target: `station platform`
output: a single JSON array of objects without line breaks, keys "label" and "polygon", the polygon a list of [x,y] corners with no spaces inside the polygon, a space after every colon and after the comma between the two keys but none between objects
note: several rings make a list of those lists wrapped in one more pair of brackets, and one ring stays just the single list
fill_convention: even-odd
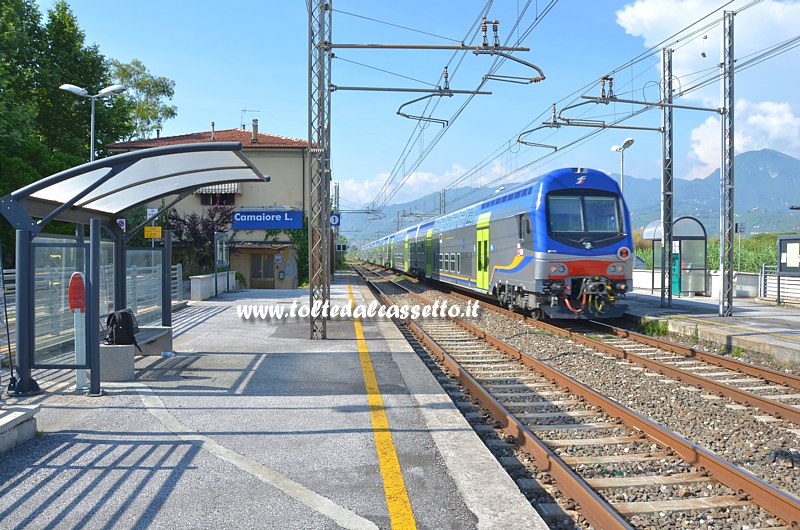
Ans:
[{"label": "station platform", "polygon": [[[104,395],[92,398],[72,390],[74,371],[34,372],[45,393],[27,398],[8,398],[8,404],[41,405],[37,418],[39,435],[0,456],[0,526],[7,528],[375,528],[476,528],[543,529],[547,527],[391,321],[341,319],[328,321],[328,341],[310,341],[308,319],[245,320],[236,314],[239,304],[308,305],[307,290],[230,292],[205,302],[193,302],[174,315],[174,356],[137,357],[135,382],[103,384]],[[369,303],[373,296],[353,275],[337,274],[330,291],[333,303]]]},{"label": "station platform", "polygon": [[734,298],[731,317],[719,317],[719,298],[704,297],[672,298],[671,307],[661,307],[660,290],[653,293],[648,289],[630,292],[622,302],[628,306],[626,318],[666,321],[670,332],[678,334],[691,341],[710,343],[735,353],[740,349],[762,354],[769,357],[781,366],[800,368],[800,308],[779,306],[752,298]]}]

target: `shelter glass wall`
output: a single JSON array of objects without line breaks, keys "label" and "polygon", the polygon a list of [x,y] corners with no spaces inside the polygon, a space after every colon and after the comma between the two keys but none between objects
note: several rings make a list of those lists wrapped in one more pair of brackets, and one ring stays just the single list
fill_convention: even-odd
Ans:
[{"label": "shelter glass wall", "polygon": [[[69,307],[68,294],[69,282],[74,272],[84,273],[84,282],[88,276],[87,265],[88,243],[79,243],[76,238],[44,237],[36,237],[33,244],[34,282],[34,364],[38,366],[51,365],[75,365],[75,322],[74,315]],[[113,310],[113,242],[103,241],[101,247],[100,317],[103,322],[109,310]],[[9,323],[15,328],[15,319]]]},{"label": "shelter glass wall", "polygon": [[680,242],[680,264],[681,268],[680,275],[681,287],[680,285],[681,292],[700,293],[706,293],[706,240],[684,240]]},{"label": "shelter glass wall", "polygon": [[87,246],[73,241],[38,241],[33,245],[34,285],[34,364],[38,366],[52,364],[75,364],[74,351],[75,336],[73,314],[69,309],[68,298],[68,288],[71,276],[75,272],[85,273]]},{"label": "shelter glass wall", "polygon": [[133,311],[140,326],[147,325],[161,325],[162,317],[162,276],[163,248],[151,248],[149,249],[126,249],[126,281],[127,292],[126,296],[127,304]]}]

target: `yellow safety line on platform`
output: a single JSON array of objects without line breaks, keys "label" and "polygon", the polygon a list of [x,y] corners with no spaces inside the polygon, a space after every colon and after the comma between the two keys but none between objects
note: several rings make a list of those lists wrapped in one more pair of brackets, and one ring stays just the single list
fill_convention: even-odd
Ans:
[{"label": "yellow safety line on platform", "polygon": [[[379,464],[383,480],[387,505],[392,527],[399,529],[416,529],[416,523],[408,496],[398,458],[393,441],[381,395],[363,332],[360,320],[354,317],[354,324],[360,360],[368,397],[368,402]],[[351,304],[355,303],[352,287],[348,279],[348,291]]]},{"label": "yellow safety line on platform", "polygon": [[800,341],[798,337],[793,337],[775,333],[772,333],[761,330],[738,326],[717,322],[691,317],[680,316],[679,318],[701,322],[749,332],[762,335],[767,335],[794,341]]}]

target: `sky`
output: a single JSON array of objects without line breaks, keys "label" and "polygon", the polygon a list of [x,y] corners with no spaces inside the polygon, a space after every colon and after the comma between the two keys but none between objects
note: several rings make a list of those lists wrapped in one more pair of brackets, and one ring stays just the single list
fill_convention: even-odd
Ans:
[{"label": "sky", "polygon": [[[531,142],[558,146],[559,150],[518,144],[517,135],[550,119],[553,103],[558,110],[600,94],[599,78],[613,71],[615,93],[619,98],[652,101],[659,99],[660,53],[645,54],[682,29],[702,19],[674,45],[674,87],[688,87],[720,70],[721,9],[735,10],[735,56],[740,64],[766,48],[799,35],[800,1],[750,0],[560,0],[548,11],[549,0],[368,1],[333,0],[333,43],[428,44],[480,43],[474,24],[488,5],[488,20],[499,20],[499,40],[531,48],[513,55],[542,69],[547,79],[531,85],[483,79],[497,58],[454,51],[336,49],[330,79],[338,87],[429,88],[441,85],[442,68],[448,64],[450,89],[492,91],[491,95],[436,97],[403,107],[406,114],[425,114],[450,123],[422,122],[397,116],[398,108],[424,94],[414,93],[338,90],[331,95],[331,150],[333,179],[340,185],[341,209],[359,209],[374,202],[404,202],[458,183],[475,187],[499,187],[509,182],[524,182],[557,167],[591,167],[615,174],[620,172],[620,154],[610,148],[630,137],[636,141],[624,154],[625,176],[660,178],[662,136],[652,131],[608,129],[600,131],[583,127],[544,128],[524,137]],[[246,3],[203,0],[127,1],[72,0],[69,4],[89,44],[97,44],[102,55],[122,61],[141,60],[152,74],[173,79],[178,117],[163,124],[162,137],[210,130],[248,126],[257,117],[260,131],[305,140],[308,135],[308,15],[306,2],[267,0]],[[737,73],[735,86],[736,152],[770,148],[800,158],[800,48],[796,48]],[[702,179],[719,167],[721,136],[717,112],[675,110],[675,177]],[[604,105],[587,104],[563,111],[565,117],[612,121],[640,107],[619,103]],[[674,102],[713,109],[720,107],[720,83],[716,81]],[[656,108],[627,121],[626,125],[649,128],[661,127],[661,114]],[[504,61],[496,73],[507,76],[531,77],[534,70],[518,62]],[[37,1],[43,14],[54,4],[51,0]],[[395,183],[378,195],[391,175]],[[79,86],[82,80],[63,79]]]}]

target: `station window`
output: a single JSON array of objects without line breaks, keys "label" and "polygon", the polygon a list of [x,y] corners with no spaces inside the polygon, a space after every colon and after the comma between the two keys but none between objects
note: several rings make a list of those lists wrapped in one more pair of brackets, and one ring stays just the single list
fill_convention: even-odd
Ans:
[{"label": "station window", "polygon": [[205,206],[224,205],[235,205],[235,193],[216,193],[212,194],[208,193],[202,193],[200,196],[201,205]]}]

